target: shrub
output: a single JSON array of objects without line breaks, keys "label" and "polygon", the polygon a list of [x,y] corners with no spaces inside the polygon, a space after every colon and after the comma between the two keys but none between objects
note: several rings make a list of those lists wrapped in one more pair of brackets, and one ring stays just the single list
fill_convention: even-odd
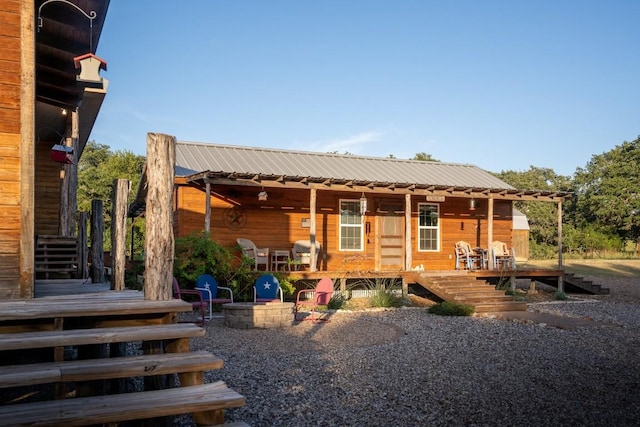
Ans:
[{"label": "shrub", "polygon": [[346,300],[343,294],[341,293],[335,292],[332,296],[327,306],[328,309],[333,310],[337,310],[342,308],[346,302]]},{"label": "shrub", "polygon": [[397,287],[393,281],[388,282],[383,279],[377,279],[374,281],[367,281],[365,286],[374,291],[372,296],[369,297],[369,302],[372,307],[397,307],[401,305],[401,298],[397,294]]},{"label": "shrub", "polygon": [[474,312],[474,307],[469,305],[445,301],[445,302],[436,303],[428,309],[428,312],[432,314],[446,316],[471,316]]},{"label": "shrub", "polygon": [[175,256],[173,273],[181,285],[194,284],[199,276],[203,274],[210,274],[218,280],[221,286],[227,286],[233,289],[234,297],[240,300],[252,297],[252,286],[256,278],[251,266],[246,257],[237,256],[229,249],[210,239],[208,234],[203,232],[199,233],[195,232],[185,237],[177,238],[175,242]]},{"label": "shrub", "polygon": [[557,290],[554,294],[556,300],[558,300],[563,301],[568,299],[568,295],[565,292]]}]

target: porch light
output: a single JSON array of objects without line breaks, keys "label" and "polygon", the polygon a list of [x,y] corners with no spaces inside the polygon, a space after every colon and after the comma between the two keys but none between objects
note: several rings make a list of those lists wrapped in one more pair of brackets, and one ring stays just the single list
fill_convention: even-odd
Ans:
[{"label": "porch light", "polygon": [[258,193],[258,200],[261,201],[267,201],[268,197],[268,195],[266,191],[262,190],[262,191]]},{"label": "porch light", "polygon": [[469,210],[473,211],[476,210],[477,205],[475,199],[471,198],[469,204]]},{"label": "porch light", "polygon": [[367,200],[363,192],[362,195],[360,199],[359,198],[360,204],[360,212],[361,216],[364,216],[366,214],[367,208]]}]

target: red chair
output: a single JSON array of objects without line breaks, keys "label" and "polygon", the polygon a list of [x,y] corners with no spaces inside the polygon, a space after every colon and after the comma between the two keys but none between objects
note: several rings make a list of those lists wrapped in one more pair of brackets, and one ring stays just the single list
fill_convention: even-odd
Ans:
[{"label": "red chair", "polygon": [[[318,317],[315,316],[315,309],[319,306],[328,306],[334,291],[334,285],[332,280],[328,278],[323,278],[318,283],[314,289],[308,289],[300,290],[297,294],[295,306],[295,312],[294,316],[295,320],[309,320],[314,323],[321,322],[328,322],[329,319]],[[298,314],[302,307],[310,307],[310,316],[305,318],[299,319]],[[308,294],[312,294],[310,298]]]},{"label": "red chair", "polygon": [[200,326],[203,326],[205,321],[205,315],[208,305],[204,300],[200,291],[194,290],[181,289],[178,282],[174,276],[172,285],[173,289],[173,297],[176,299],[181,299],[187,302],[191,303],[193,310],[197,310],[200,312],[201,320],[196,322],[192,322]]}]

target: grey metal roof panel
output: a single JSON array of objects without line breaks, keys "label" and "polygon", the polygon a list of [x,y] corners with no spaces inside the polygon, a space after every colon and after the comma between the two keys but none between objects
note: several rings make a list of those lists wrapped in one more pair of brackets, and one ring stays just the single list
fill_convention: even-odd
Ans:
[{"label": "grey metal roof panel", "polygon": [[176,146],[176,176],[186,176],[206,171],[215,172],[317,178],[406,184],[424,184],[428,185],[515,190],[515,188],[486,171],[474,165],[361,156],[237,146],[188,142],[179,141]]}]

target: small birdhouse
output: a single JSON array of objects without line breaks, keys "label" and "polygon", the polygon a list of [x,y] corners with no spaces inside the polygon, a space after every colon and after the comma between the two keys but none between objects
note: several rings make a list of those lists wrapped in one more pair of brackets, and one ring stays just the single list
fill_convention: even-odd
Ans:
[{"label": "small birdhouse", "polygon": [[74,62],[75,68],[80,70],[76,78],[77,82],[86,87],[103,88],[103,79],[100,75],[100,69],[107,69],[107,64],[105,61],[91,53],[88,53],[74,58]]},{"label": "small birdhouse", "polygon": [[51,152],[51,160],[59,163],[72,164],[74,163],[73,148],[61,144],[57,144],[52,147]]}]

